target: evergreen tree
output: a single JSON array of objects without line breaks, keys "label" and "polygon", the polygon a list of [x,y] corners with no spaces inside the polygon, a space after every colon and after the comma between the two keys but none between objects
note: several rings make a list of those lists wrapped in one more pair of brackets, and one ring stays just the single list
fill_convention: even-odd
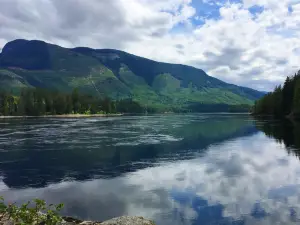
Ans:
[{"label": "evergreen tree", "polygon": [[17,109],[17,115],[22,116],[22,115],[26,115],[25,110],[25,97],[24,99],[25,93],[24,94],[25,90],[22,90],[19,98]]},{"label": "evergreen tree", "polygon": [[67,96],[66,99],[66,109],[65,114],[72,114],[73,112],[73,104],[72,97],[71,96]]},{"label": "evergreen tree", "polygon": [[295,86],[294,94],[293,105],[293,113],[298,116],[300,115],[300,80],[298,80]]},{"label": "evergreen tree", "polygon": [[81,107],[80,103],[79,102],[79,93],[78,88],[75,88],[72,93],[72,100],[74,111],[74,113],[78,113]]},{"label": "evergreen tree", "polygon": [[85,95],[78,92],[77,88],[70,94],[55,92],[47,90],[31,88],[21,90],[20,96],[15,96],[12,94],[4,93],[0,93],[0,115],[26,115],[30,116],[63,114],[78,113],[88,113],[94,114],[99,112],[112,113],[120,112],[125,113],[133,112],[138,113],[143,113],[143,108],[139,104],[131,99],[126,99],[118,101],[115,101],[107,97],[102,99],[89,95]]},{"label": "evergreen tree", "polygon": [[61,115],[64,114],[66,111],[66,105],[67,107],[65,96],[58,94],[54,97],[53,102],[54,109],[56,113],[57,114]]},{"label": "evergreen tree", "polygon": [[25,90],[24,100],[25,110],[25,114],[31,116],[36,115],[35,111],[34,102],[33,90],[29,89],[26,92]]},{"label": "evergreen tree", "polygon": [[107,97],[105,97],[102,104],[103,106],[103,110],[107,113],[111,113],[111,100]]},{"label": "evergreen tree", "polygon": [[292,77],[287,77],[284,84],[282,88],[280,86],[276,87],[274,91],[265,95],[264,97],[255,102],[253,110],[253,114],[268,115],[272,115],[278,118],[281,118],[295,112],[300,112],[300,84],[299,85],[300,79],[300,72]]},{"label": "evergreen tree", "polygon": [[37,95],[37,100],[35,110],[36,110],[36,114],[39,115],[45,115],[46,111],[46,108],[45,101],[42,95]]},{"label": "evergreen tree", "polygon": [[52,95],[49,94],[48,96],[46,93],[45,98],[45,106],[46,112],[50,114],[54,114],[54,110],[55,112],[53,104],[53,99]]},{"label": "evergreen tree", "polygon": [[276,116],[274,117],[279,117],[283,114],[282,105],[282,90],[281,86],[277,86],[274,91],[273,94],[272,99],[273,97],[273,114]]},{"label": "evergreen tree", "polygon": [[3,109],[2,110],[4,116],[8,116],[9,114],[9,104],[8,95],[5,93],[3,96],[2,102],[3,100],[2,105]]}]

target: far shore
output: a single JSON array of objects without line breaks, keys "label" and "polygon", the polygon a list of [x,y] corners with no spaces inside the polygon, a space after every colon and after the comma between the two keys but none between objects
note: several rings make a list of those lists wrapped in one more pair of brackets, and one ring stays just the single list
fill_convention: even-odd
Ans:
[{"label": "far shore", "polygon": [[[52,115],[32,116],[0,116],[0,119],[17,119],[36,118],[84,118],[103,117],[114,117],[128,115],[126,116],[135,115],[147,115],[149,114],[139,113],[116,113],[112,114],[70,114],[56,115]],[[194,112],[197,114],[241,114],[250,115],[250,113],[246,112],[233,112],[235,113],[227,112]],[[168,112],[165,112],[161,113],[152,113],[148,115],[160,115],[179,114],[190,114],[188,113],[180,113]]]},{"label": "far shore", "polygon": [[124,114],[118,113],[114,114],[71,114],[55,115],[51,115],[33,116],[0,116],[0,119],[12,119],[17,118],[15,119],[32,118],[83,118],[100,117],[112,117],[121,116]]}]

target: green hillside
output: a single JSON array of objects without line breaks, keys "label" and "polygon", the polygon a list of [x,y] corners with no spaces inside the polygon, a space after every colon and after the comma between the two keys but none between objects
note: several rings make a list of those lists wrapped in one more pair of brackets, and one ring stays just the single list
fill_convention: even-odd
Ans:
[{"label": "green hillside", "polygon": [[174,64],[162,63],[154,61],[117,50],[103,49],[96,50],[82,47],[73,49],[69,49],[39,41],[16,40],[6,44],[3,49],[0,55],[0,90],[11,90],[17,94],[23,87],[36,87],[59,90],[65,92],[69,92],[77,87],[82,92],[103,97],[108,96],[115,99],[121,99],[130,98],[150,107],[166,110],[180,109],[184,108],[188,109],[192,105],[214,105],[221,104],[232,105],[247,104],[251,105],[257,99],[264,95],[263,93],[247,88],[241,87],[223,82],[215,78],[209,76],[202,70],[189,66]]}]

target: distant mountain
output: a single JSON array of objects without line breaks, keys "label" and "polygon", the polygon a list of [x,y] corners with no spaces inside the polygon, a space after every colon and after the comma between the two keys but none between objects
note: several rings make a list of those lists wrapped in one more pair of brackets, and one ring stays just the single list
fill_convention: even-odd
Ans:
[{"label": "distant mountain", "polygon": [[109,49],[93,49],[82,47],[72,49],[64,48],[59,46],[36,40],[31,41],[25,40],[16,40],[6,44],[3,49],[0,55],[0,89],[11,90],[18,92],[21,88],[28,87],[38,87],[58,90],[68,92],[77,87],[83,92],[95,95],[106,96],[116,99],[127,98],[131,98],[143,104],[156,108],[162,108],[166,109],[176,107],[180,108],[195,104],[225,104],[229,105],[246,104],[253,104],[254,100],[262,97],[264,93],[251,89],[230,84],[209,76],[202,70],[190,66],[157,62],[121,51]]}]

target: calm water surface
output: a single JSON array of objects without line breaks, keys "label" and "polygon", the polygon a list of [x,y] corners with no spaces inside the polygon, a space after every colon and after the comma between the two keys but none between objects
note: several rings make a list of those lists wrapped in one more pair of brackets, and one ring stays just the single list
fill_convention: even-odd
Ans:
[{"label": "calm water surface", "polygon": [[300,129],[290,124],[267,121],[255,121],[247,115],[217,115],[196,114],[192,115],[162,115],[143,117],[127,117],[109,118],[0,120],[0,193],[7,201],[21,203],[33,198],[40,198],[52,203],[64,202],[65,206],[63,214],[80,218],[100,221],[123,215],[138,215],[154,220],[158,225],[197,224],[201,225],[214,224],[226,225],[231,224],[300,224],[300,166],[298,150],[300,143]]}]

